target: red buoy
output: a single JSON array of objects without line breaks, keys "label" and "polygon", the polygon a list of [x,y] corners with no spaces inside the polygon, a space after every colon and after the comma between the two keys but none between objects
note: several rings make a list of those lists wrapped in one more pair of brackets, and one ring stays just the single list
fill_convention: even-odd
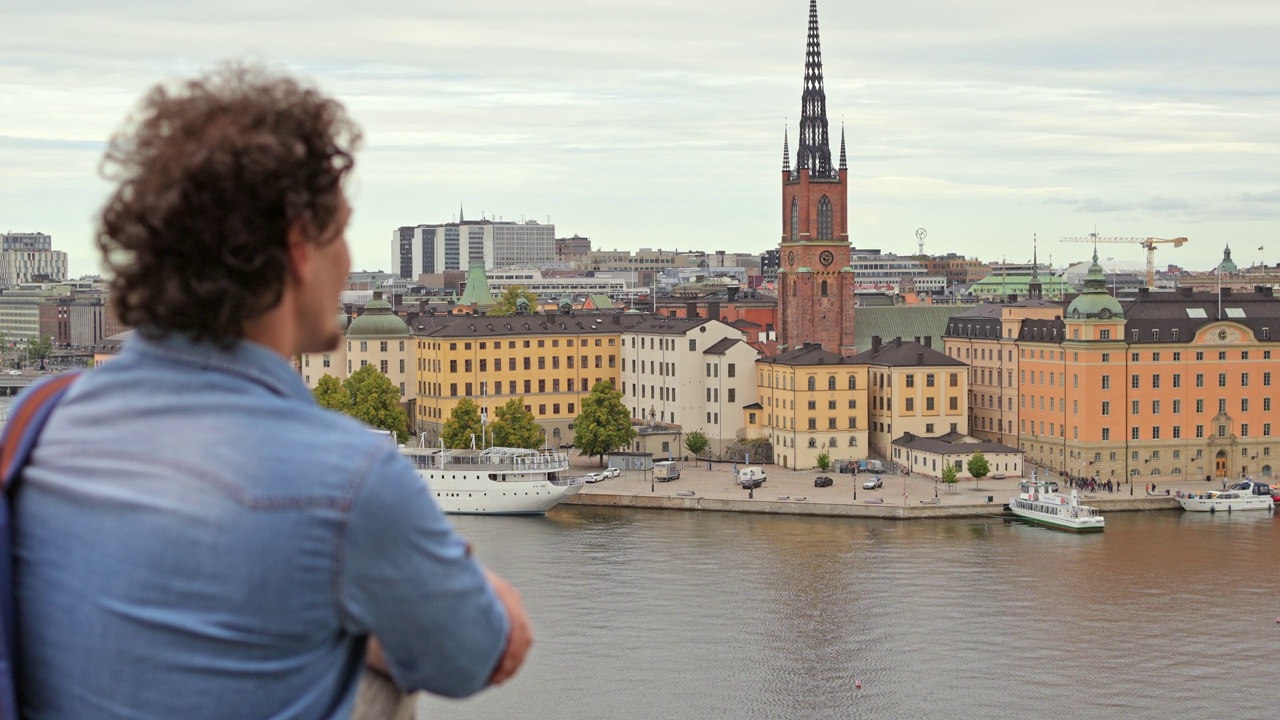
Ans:
[{"label": "red buoy", "polygon": [[[862,684],[860,680],[855,680],[855,688],[861,689],[862,688]],[[1278,618],[1276,622],[1280,622],[1280,618]]]}]

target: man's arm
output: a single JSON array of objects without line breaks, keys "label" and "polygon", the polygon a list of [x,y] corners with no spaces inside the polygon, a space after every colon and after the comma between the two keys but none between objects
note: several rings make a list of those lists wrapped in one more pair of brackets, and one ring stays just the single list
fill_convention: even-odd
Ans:
[{"label": "man's arm", "polygon": [[363,486],[358,488],[341,551],[339,587],[339,600],[348,632],[376,635],[385,651],[386,665],[402,690],[424,690],[451,697],[464,697],[511,676],[528,648],[528,621],[513,589],[492,584],[479,564],[470,557],[466,543],[452,530],[411,465],[392,448],[376,459]]}]

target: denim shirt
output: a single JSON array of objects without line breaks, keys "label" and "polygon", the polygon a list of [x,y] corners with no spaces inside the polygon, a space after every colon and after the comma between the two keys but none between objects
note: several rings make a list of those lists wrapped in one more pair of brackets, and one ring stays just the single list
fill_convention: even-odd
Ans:
[{"label": "denim shirt", "polygon": [[23,718],[198,720],[204,718],[341,718],[349,716],[370,633],[380,638],[397,685],[460,698],[483,689],[505,647],[509,620],[463,540],[455,534],[409,462],[383,438],[346,416],[319,408],[288,361],[264,347],[244,340],[227,350],[173,335],[158,341],[135,337],[119,356],[80,377],[51,417],[22,481],[13,513]]}]

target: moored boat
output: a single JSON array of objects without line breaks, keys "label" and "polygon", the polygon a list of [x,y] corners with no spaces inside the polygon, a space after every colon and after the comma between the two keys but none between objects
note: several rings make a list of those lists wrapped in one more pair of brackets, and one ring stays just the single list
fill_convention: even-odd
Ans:
[{"label": "moored boat", "polygon": [[1267,484],[1246,480],[1235,484],[1225,490],[1219,491],[1212,490],[1181,495],[1176,498],[1184,510],[1195,512],[1229,512],[1259,510],[1274,510],[1275,504],[1272,495],[1272,488]]},{"label": "moored boat", "polygon": [[1016,517],[1051,528],[1073,532],[1102,532],[1105,526],[1104,518],[1092,507],[1080,504],[1076,490],[1072,490],[1070,496],[1059,494],[1048,480],[1021,481],[1019,495],[1010,500],[1009,509]]},{"label": "moored boat", "polygon": [[403,448],[399,450],[412,462],[442,510],[450,514],[544,514],[554,506],[583,488],[584,478],[563,476],[569,469],[568,455],[559,452],[500,447],[491,447],[480,450],[449,450],[437,448]]}]

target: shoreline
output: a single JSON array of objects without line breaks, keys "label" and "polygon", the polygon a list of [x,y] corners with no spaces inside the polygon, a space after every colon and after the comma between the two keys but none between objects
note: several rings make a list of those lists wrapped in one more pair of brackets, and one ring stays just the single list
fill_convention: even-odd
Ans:
[{"label": "shoreline", "polygon": [[[750,494],[735,484],[732,465],[683,462],[680,478],[669,482],[655,482],[643,471],[624,471],[621,476],[586,486],[561,504],[569,505],[672,510],[916,520],[1014,516],[1003,508],[1017,493],[1021,478],[966,480],[949,489],[931,476],[882,474],[883,489],[865,491],[861,484],[872,476],[865,473],[856,476],[831,472],[790,470],[764,465],[768,480]],[[1173,493],[1219,489],[1219,481],[1161,482],[1157,480],[1158,493],[1148,494],[1146,483],[1118,486],[1118,492],[1080,493],[1081,502],[1103,513],[1182,510]],[[571,459],[571,471],[582,475],[601,469],[597,459],[574,455]],[[833,486],[817,488],[813,479],[824,475],[833,479]]]}]

